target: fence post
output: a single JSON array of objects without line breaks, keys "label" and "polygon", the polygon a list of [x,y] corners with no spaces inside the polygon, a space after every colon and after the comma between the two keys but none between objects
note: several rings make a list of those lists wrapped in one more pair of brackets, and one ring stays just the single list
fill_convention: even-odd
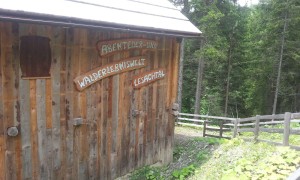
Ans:
[{"label": "fence post", "polygon": [[254,136],[254,140],[257,141],[259,134],[259,127],[260,119],[260,115],[256,115],[255,122]]},{"label": "fence post", "polygon": [[284,116],[284,128],[283,141],[283,145],[285,146],[289,146],[289,140],[290,130],[290,126],[291,114],[290,112],[286,112]]},{"label": "fence post", "polygon": [[221,120],[220,123],[220,130],[219,134],[220,138],[222,138],[223,132],[223,120]]},{"label": "fence post", "polygon": [[205,137],[206,133],[205,135],[206,129],[206,127],[207,123],[205,119],[203,126],[203,137]]},{"label": "fence post", "polygon": [[234,127],[233,134],[233,138],[235,138],[237,136],[238,132],[238,130],[239,118],[237,118],[234,122]]}]

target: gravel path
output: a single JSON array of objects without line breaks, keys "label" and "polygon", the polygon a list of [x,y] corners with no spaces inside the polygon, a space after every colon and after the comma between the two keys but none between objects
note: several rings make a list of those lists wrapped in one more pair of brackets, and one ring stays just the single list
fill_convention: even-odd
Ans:
[{"label": "gravel path", "polygon": [[175,145],[185,143],[185,142],[190,140],[194,138],[195,137],[202,137],[203,135],[203,131],[201,130],[194,129],[192,128],[176,126],[175,129],[175,136],[174,134]]},{"label": "gravel path", "polygon": [[208,147],[207,143],[205,143],[197,141],[192,140],[196,137],[202,137],[202,130],[200,130],[184,127],[177,127],[179,126],[175,127],[175,133],[174,138],[175,144],[174,151],[180,155],[178,155],[178,159],[174,159],[174,161],[173,162],[169,164],[168,168],[164,174],[165,177],[172,177],[172,172],[175,170],[181,169],[184,167],[186,167],[193,162],[195,157],[201,150],[211,148],[209,147]]}]

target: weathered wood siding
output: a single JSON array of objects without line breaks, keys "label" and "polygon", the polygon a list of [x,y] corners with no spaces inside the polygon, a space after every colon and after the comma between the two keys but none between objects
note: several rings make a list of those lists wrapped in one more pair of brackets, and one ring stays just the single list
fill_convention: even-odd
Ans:
[{"label": "weathered wood siding", "polygon": [[[175,38],[161,36],[77,28],[71,28],[4,22],[0,22],[0,174],[0,179],[12,180],[17,179],[113,179],[129,172],[139,167],[159,162],[166,163],[171,161],[172,155],[174,118],[170,113],[172,104],[176,99],[178,67],[179,45]],[[20,37],[24,35],[37,35],[47,37],[51,39],[52,62],[51,67],[51,79],[35,79],[25,80],[21,78],[19,51]],[[73,79],[78,76],[95,68],[123,58],[142,55],[146,55],[150,59],[150,63],[144,68],[115,75],[99,81],[81,92],[76,90]],[[97,41],[102,40],[117,39],[119,38],[144,38],[158,41],[159,45],[158,50],[145,52],[141,50],[126,51],[106,57],[99,57],[96,48]],[[165,68],[167,73],[165,78],[138,89],[132,89],[132,78],[137,75],[158,68]],[[8,137],[6,128],[17,126],[20,133],[15,137]],[[79,117],[83,118],[83,124],[79,126],[73,126],[72,120]]]}]

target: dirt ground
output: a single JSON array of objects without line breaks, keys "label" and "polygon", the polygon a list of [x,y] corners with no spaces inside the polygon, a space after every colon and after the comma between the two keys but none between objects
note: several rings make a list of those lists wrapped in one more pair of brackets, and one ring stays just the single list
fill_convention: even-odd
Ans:
[{"label": "dirt ground", "polygon": [[168,168],[165,173],[164,172],[165,177],[172,177],[171,173],[175,170],[177,170],[187,166],[192,163],[195,159],[195,155],[199,153],[199,151],[206,149],[210,149],[212,147],[210,147],[205,143],[197,141],[192,140],[196,137],[202,137],[203,133],[202,130],[192,129],[194,128],[183,127],[177,126],[175,127],[174,144],[175,142],[174,151],[176,153],[178,153],[178,156],[174,155],[174,158],[173,162],[168,165]]},{"label": "dirt ground", "polygon": [[[168,179],[172,177],[172,171],[177,170],[187,166],[192,163],[195,159],[195,156],[202,150],[206,150],[211,149],[211,146],[207,145],[207,143],[205,143],[197,141],[192,140],[196,137],[202,137],[203,133],[202,130],[199,130],[192,128],[177,126],[175,126],[174,143],[174,153],[178,155],[174,155],[174,160],[167,166],[165,171],[162,171],[162,175]],[[128,180],[130,175],[128,173],[128,175],[118,178],[118,180]],[[161,166],[155,164],[154,167],[156,166],[160,167]]]},{"label": "dirt ground", "polygon": [[199,130],[192,128],[177,126],[175,127],[174,138],[175,144],[180,144],[185,142],[189,140],[194,138],[195,137],[202,137],[203,135],[203,131],[201,130]]}]

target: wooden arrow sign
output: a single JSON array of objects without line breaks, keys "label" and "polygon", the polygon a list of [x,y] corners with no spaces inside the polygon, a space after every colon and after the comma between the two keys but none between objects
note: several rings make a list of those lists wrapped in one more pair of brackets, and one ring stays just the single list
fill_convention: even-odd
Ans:
[{"label": "wooden arrow sign", "polygon": [[158,80],[162,79],[166,76],[165,71],[165,69],[161,68],[159,69],[158,69],[147,72],[144,73],[134,77],[133,80],[133,87],[136,88],[140,88],[144,86],[154,82]]},{"label": "wooden arrow sign", "polygon": [[113,75],[132,70],[137,69],[144,67],[148,64],[148,60],[144,57],[143,56],[139,56],[137,57],[129,58],[121,60],[120,61],[111,63],[92,70],[84,74],[77,77],[73,80],[78,90],[81,91],[84,89],[100,80]]}]

